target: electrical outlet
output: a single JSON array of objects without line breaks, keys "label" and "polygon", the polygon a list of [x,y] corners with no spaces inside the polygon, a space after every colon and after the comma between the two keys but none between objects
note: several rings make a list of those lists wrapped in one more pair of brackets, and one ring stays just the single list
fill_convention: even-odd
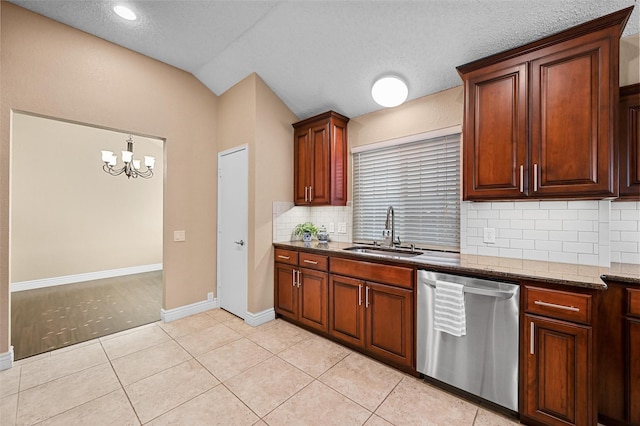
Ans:
[{"label": "electrical outlet", "polygon": [[328,225],[328,232],[331,233],[335,233],[335,224],[332,222],[331,221]]},{"label": "electrical outlet", "polygon": [[347,223],[339,222],[337,225],[337,232],[340,234],[345,234],[347,233],[346,224]]},{"label": "electrical outlet", "polygon": [[214,292],[208,292],[207,295],[207,300],[209,301],[213,301],[214,298],[213,293]]},{"label": "electrical outlet", "polygon": [[182,230],[178,230],[180,231],[174,231],[174,242],[184,242],[186,239],[186,231]]},{"label": "electrical outlet", "polygon": [[496,232],[495,228],[483,228],[483,242],[485,243],[494,244],[496,241]]}]

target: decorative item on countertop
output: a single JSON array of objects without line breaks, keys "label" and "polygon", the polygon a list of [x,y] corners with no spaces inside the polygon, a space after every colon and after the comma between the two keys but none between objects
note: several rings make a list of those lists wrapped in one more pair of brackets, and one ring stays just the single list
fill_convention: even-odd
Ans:
[{"label": "decorative item on countertop", "polygon": [[318,231],[314,224],[310,222],[304,222],[306,223],[299,224],[295,227],[294,232],[295,236],[302,236],[302,240],[305,242],[311,242],[312,237],[316,235]]},{"label": "decorative item on countertop", "polygon": [[324,225],[321,225],[320,229],[317,232],[317,237],[320,243],[325,243],[329,241],[329,234]]}]

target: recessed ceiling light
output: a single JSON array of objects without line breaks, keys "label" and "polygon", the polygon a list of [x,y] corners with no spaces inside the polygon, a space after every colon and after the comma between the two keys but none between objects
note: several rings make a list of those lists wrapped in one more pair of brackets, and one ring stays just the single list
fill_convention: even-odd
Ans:
[{"label": "recessed ceiling light", "polygon": [[116,5],[113,9],[115,13],[124,19],[131,21],[136,20],[137,18],[136,14],[129,8],[125,6],[121,5]]},{"label": "recessed ceiling light", "polygon": [[379,79],[375,82],[371,90],[372,98],[380,105],[386,107],[394,107],[400,105],[407,99],[408,93],[408,89],[406,83],[398,77],[391,76],[387,76]]}]

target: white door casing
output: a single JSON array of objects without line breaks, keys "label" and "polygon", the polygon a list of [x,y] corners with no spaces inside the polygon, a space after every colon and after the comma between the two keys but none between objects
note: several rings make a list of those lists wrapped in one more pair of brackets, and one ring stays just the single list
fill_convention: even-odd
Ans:
[{"label": "white door casing", "polygon": [[218,153],[218,229],[217,252],[217,295],[220,307],[245,320],[247,313],[248,287],[247,278],[248,268],[247,264],[248,240],[248,149],[246,145]]}]

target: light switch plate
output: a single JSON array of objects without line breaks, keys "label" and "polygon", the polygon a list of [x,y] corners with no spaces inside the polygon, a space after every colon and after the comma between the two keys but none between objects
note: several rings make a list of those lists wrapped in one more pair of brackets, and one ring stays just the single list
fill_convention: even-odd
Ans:
[{"label": "light switch plate", "polygon": [[331,221],[328,225],[328,232],[331,233],[335,233],[335,224],[332,222]]},{"label": "light switch plate", "polygon": [[496,241],[496,232],[495,228],[483,228],[483,242],[486,243],[494,244]]},{"label": "light switch plate", "polygon": [[346,223],[340,222],[337,224],[338,226],[337,232],[340,234],[346,234],[347,232],[346,227]]},{"label": "light switch plate", "polygon": [[179,231],[174,231],[174,242],[182,242],[186,240],[186,231],[182,230],[177,230]]}]

